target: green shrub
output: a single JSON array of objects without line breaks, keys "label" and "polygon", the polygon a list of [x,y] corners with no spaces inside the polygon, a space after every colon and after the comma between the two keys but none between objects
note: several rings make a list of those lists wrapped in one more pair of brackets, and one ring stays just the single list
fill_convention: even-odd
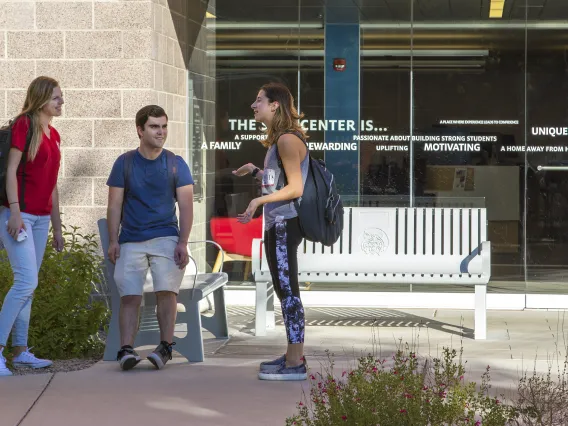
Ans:
[{"label": "green shrub", "polygon": [[[98,253],[98,246],[95,235],[81,235],[75,226],[69,233],[64,227],[65,249],[60,253],[51,247],[51,236],[48,242],[39,277],[39,283],[33,299],[28,343],[37,356],[52,359],[66,359],[80,357],[98,356],[105,345],[98,334],[107,324],[109,311],[104,301],[93,300],[92,295],[96,291],[103,259]],[[13,274],[8,260],[6,250],[1,250],[0,255],[0,304],[13,283]],[[10,352],[9,346],[5,352]]]},{"label": "green shrub", "polygon": [[359,359],[356,367],[337,376],[333,372],[333,361],[331,356],[323,374],[310,375],[310,393],[298,406],[298,414],[287,419],[286,425],[326,426],[341,425],[419,426],[462,425],[504,426],[515,417],[515,410],[489,394],[489,368],[484,375],[480,389],[476,391],[476,383],[464,383],[465,368],[456,352],[445,347],[441,358],[419,360],[416,354],[407,348],[394,353],[392,361],[370,355]]}]

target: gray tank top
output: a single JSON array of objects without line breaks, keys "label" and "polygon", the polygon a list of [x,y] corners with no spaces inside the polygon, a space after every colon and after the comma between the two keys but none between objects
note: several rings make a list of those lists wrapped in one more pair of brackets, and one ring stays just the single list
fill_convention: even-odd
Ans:
[{"label": "gray tank top", "polygon": [[[285,170],[279,166],[276,143],[269,148],[265,157],[262,184],[262,195],[269,195],[279,190],[285,186]],[[277,220],[289,219],[299,216],[294,204],[294,200],[288,200],[271,203],[264,204],[264,212],[265,230],[269,229],[275,224]],[[301,162],[302,183],[305,184],[308,172],[309,162],[309,151],[307,151],[306,156]],[[293,132],[289,132],[300,138],[305,144],[305,141],[299,133]]]}]

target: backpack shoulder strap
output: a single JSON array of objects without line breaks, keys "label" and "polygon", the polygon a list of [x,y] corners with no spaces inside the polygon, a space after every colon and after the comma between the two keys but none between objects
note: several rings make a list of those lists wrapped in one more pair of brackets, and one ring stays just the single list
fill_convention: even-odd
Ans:
[{"label": "backpack shoulder strap", "polygon": [[124,155],[124,187],[125,197],[126,199],[126,194],[129,190],[130,186],[130,179],[132,171],[133,163],[134,156],[137,150],[129,150]]},{"label": "backpack shoulder strap", "polygon": [[121,220],[124,216],[124,207],[127,199],[127,195],[129,190],[131,173],[132,173],[133,161],[136,150],[129,150],[124,155],[124,167],[123,171],[124,175],[124,191],[122,207]]},{"label": "backpack shoulder strap", "polygon": [[22,184],[19,188],[19,197],[20,210],[24,211],[26,207],[25,200],[25,188],[26,184],[25,173],[25,167],[27,162],[29,149],[30,148],[33,135],[33,125],[32,118],[28,115],[25,116],[29,119],[29,124],[26,136],[26,142],[25,146],[20,162],[19,166],[23,177],[22,180]]},{"label": "backpack shoulder strap", "polygon": [[176,198],[176,193],[178,181],[177,164],[177,160],[176,155],[172,152],[168,150],[164,150],[166,154],[166,161],[168,173],[169,184],[173,191],[174,198]]}]

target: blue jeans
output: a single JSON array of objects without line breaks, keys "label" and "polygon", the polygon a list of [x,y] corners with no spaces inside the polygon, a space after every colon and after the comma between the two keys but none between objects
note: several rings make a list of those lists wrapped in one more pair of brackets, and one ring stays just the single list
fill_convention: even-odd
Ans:
[{"label": "blue jeans", "polygon": [[14,282],[4,299],[0,313],[0,346],[6,346],[10,332],[13,328],[12,346],[27,346],[30,317],[33,294],[38,284],[38,274],[44,255],[48,237],[50,221],[50,216],[36,216],[25,213],[21,213],[23,221],[26,227],[28,238],[21,242],[17,242],[8,234],[5,223],[10,218],[10,209],[0,206],[0,238],[6,249],[14,275]]}]

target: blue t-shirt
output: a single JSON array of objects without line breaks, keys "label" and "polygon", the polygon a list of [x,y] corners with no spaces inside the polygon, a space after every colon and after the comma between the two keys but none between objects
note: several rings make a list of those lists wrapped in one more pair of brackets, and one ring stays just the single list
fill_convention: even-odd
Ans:
[{"label": "blue t-shirt", "polygon": [[[119,243],[140,242],[160,237],[179,236],[179,230],[177,218],[175,212],[175,193],[168,176],[166,155],[164,151],[154,160],[145,159],[137,150],[133,158],[128,190],[124,202],[124,211],[121,223],[121,231],[119,237]],[[124,177],[125,153],[116,159],[107,182],[107,186],[123,188],[125,184]],[[177,187],[195,184],[187,164],[180,156],[176,156],[177,164]]]}]

